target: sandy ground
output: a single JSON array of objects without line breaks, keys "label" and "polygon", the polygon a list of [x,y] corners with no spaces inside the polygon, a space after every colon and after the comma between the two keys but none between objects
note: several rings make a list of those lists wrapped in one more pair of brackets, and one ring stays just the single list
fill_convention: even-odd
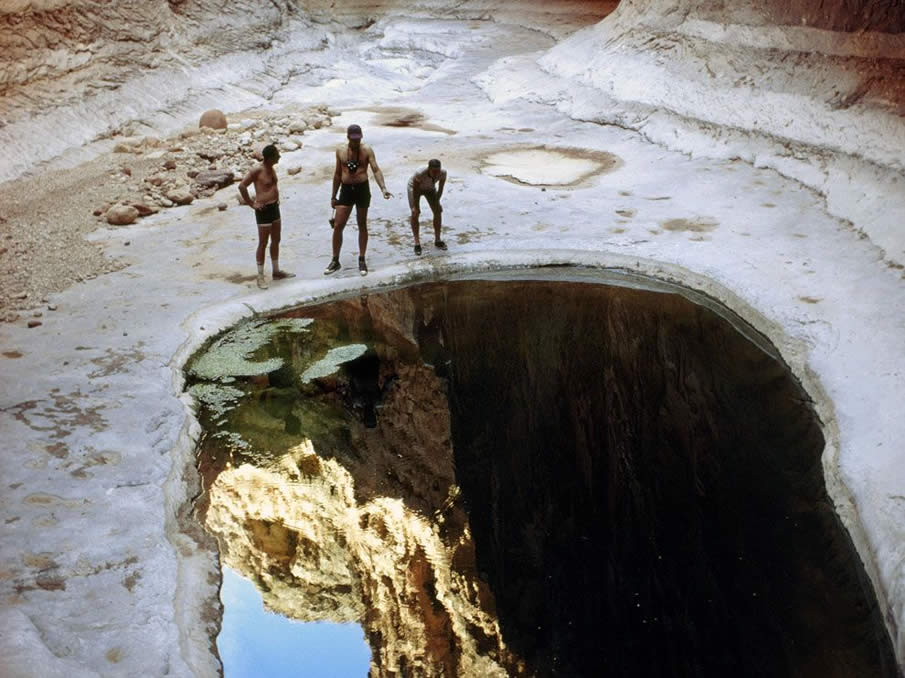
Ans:
[{"label": "sandy ground", "polygon": [[123,186],[109,175],[111,167],[117,167],[111,154],[71,170],[62,170],[0,184],[0,310],[0,316],[7,322],[23,322],[54,311],[48,309],[50,295],[72,285],[121,268],[122,264],[105,255],[100,244],[87,241],[84,236],[94,231],[103,222],[92,213],[99,207],[123,198]]},{"label": "sandy ground", "polygon": [[[0,325],[4,489],[1,502],[0,626],[11,630],[0,644],[13,675],[24,675],[39,661],[47,676],[216,675],[219,665],[210,645],[220,623],[217,556],[191,519],[191,500],[198,488],[193,457],[198,431],[182,388],[181,365],[204,341],[243,317],[325,297],[462,274],[537,266],[580,267],[604,276],[612,268],[683,284],[736,311],[769,339],[813,397],[828,440],[824,463],[829,490],[877,588],[901,660],[905,652],[899,625],[905,618],[905,482],[901,448],[905,427],[899,411],[905,389],[900,350],[905,343],[905,281],[853,227],[828,214],[822,197],[773,172],[738,161],[718,161],[667,151],[624,129],[572,120],[550,107],[512,99],[494,102],[471,80],[503,55],[547,48],[549,39],[492,25],[462,30],[472,45],[466,55],[437,68],[416,88],[408,78],[374,82],[372,65],[344,62],[319,87],[286,85],[271,105],[275,116],[284,105],[308,106],[328,101],[340,113],[330,125],[306,134],[303,149],[282,156],[280,178],[284,231],[281,263],[299,276],[259,292],[254,286],[254,230],[250,210],[234,206],[234,186],[184,207],[168,208],[124,228],[100,224],[92,211],[122,197],[120,158],[107,155],[78,168],[2,186],[2,307],[9,320]],[[396,197],[385,201],[376,194],[370,211],[369,276],[362,279],[354,269],[355,231],[347,230],[340,274],[321,275],[329,259],[329,194],[334,149],[350,122],[361,123]],[[412,172],[436,155],[450,172],[443,208],[448,252],[412,253],[404,184]],[[556,161],[593,151],[610,154],[589,174],[584,163],[568,170]],[[536,169],[538,148],[548,148],[548,184]],[[369,87],[337,87],[339,81]]]}]

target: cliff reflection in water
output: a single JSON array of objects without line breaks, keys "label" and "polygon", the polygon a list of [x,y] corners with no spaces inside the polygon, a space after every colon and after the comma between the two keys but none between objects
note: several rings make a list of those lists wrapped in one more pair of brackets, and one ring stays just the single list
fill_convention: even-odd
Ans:
[{"label": "cliff reflection in water", "polygon": [[255,320],[225,335],[188,366],[205,430],[199,462],[206,488],[197,506],[206,528],[219,539],[222,562],[257,583],[267,607],[294,619],[361,623],[372,650],[371,673],[376,676],[602,675],[895,676],[891,646],[861,564],[826,495],[821,470],[822,434],[806,396],[784,367],[736,331],[724,318],[674,293],[576,283],[464,281],[426,285],[301,309],[273,321]]}]

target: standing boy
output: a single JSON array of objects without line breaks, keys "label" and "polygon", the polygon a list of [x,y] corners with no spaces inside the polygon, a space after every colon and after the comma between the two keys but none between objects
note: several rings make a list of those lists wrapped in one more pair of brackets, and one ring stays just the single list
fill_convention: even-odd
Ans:
[{"label": "standing boy", "polygon": [[[257,286],[262,289],[267,289],[268,285],[264,275],[265,252],[269,238],[272,264],[272,276],[274,280],[291,277],[295,275],[281,270],[278,264],[281,233],[281,217],[279,207],[278,181],[274,168],[281,156],[275,145],[269,144],[262,150],[263,162],[249,171],[239,184],[238,189],[244,203],[250,206],[254,209],[258,232],[258,244],[256,252],[257,276]],[[255,198],[251,199],[248,192],[248,186],[253,183],[255,188]]]},{"label": "standing boy", "polygon": [[343,231],[354,205],[359,231],[359,248],[358,267],[361,275],[366,276],[368,271],[365,259],[368,241],[367,218],[371,195],[368,179],[368,167],[372,168],[376,180],[386,200],[393,196],[386,188],[383,175],[377,163],[373,148],[360,142],[363,136],[360,125],[354,124],[347,128],[347,142],[336,149],[336,161],[331,198],[331,208],[336,209],[332,240],[332,259],[323,274],[328,275],[340,270],[339,256],[343,240]]}]

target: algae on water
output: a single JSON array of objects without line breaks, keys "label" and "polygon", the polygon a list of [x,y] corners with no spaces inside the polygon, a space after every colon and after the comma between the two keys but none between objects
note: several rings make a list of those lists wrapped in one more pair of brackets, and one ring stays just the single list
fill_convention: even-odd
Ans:
[{"label": "algae on water", "polygon": [[314,319],[307,318],[292,318],[276,320],[265,318],[249,321],[228,332],[212,343],[208,350],[194,360],[189,369],[191,376],[206,380],[221,380],[225,378],[255,376],[275,371],[283,365],[284,360],[278,356],[254,361],[254,353],[266,346],[275,334],[286,331],[294,333],[305,332]]},{"label": "algae on water", "polygon": [[244,394],[242,390],[229,386],[207,382],[192,385],[188,390],[191,395],[211,413],[212,418],[220,417],[236,406],[237,402]]},{"label": "algae on water", "polygon": [[366,345],[362,344],[351,344],[331,349],[324,357],[309,367],[302,373],[301,377],[302,383],[308,383],[314,379],[328,376],[336,372],[339,366],[347,362],[349,362],[365,354],[368,349]]}]

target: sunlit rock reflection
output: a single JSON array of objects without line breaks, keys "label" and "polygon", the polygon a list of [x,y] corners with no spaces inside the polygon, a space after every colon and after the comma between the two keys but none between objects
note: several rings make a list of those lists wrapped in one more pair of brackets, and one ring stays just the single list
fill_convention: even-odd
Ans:
[{"label": "sunlit rock reflection", "polygon": [[[407,508],[401,500],[384,497],[357,504],[352,475],[335,460],[319,458],[309,441],[292,448],[279,462],[266,469],[247,464],[221,472],[209,490],[210,503],[205,526],[221,539],[223,562],[257,583],[270,609],[300,621],[362,622],[376,656],[373,660],[381,675],[397,673],[406,666],[417,675],[507,675],[500,662],[478,651],[478,633],[483,653],[489,639],[504,654],[494,611],[482,608],[482,583],[474,581],[473,554],[468,530],[444,542],[438,524]],[[450,568],[454,559],[460,570]]]}]

